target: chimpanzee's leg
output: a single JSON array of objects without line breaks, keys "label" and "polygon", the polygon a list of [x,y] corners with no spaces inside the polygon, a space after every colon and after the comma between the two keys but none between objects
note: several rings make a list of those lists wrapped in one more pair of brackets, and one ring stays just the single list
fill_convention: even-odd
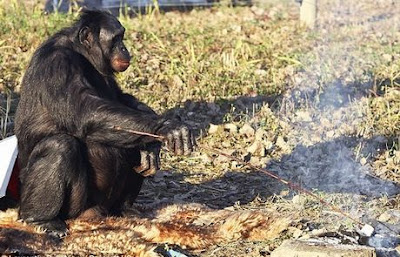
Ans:
[{"label": "chimpanzee's leg", "polygon": [[85,148],[72,136],[60,134],[49,137],[44,139],[38,143],[30,154],[27,165],[21,172],[21,198],[19,216],[28,223],[32,223],[38,225],[54,235],[61,236],[65,235],[67,231],[66,223],[64,221],[66,218],[75,216],[84,209],[86,202],[87,194],[86,190],[87,184],[87,169]]},{"label": "chimpanzee's leg", "polygon": [[[87,144],[89,165],[90,165],[88,180],[88,208],[79,217],[83,219],[95,219],[114,214],[113,207],[117,201],[119,202],[123,194],[124,188],[127,181],[128,174],[134,172],[132,168],[134,166],[135,162],[134,158],[128,158],[132,155],[139,155],[139,151],[134,149],[128,149],[112,147],[97,143],[91,142]],[[131,182],[130,186],[138,191],[140,190],[142,182],[140,178],[137,182]]]},{"label": "chimpanzee's leg", "polygon": [[110,209],[110,214],[117,216],[121,216],[125,211],[131,209],[135,199],[137,198],[141,189],[144,179],[142,175],[135,173],[132,169],[131,172],[127,174],[120,197],[113,205]]},{"label": "chimpanzee's leg", "polygon": [[[81,218],[89,219],[96,218],[100,216],[111,215],[120,215],[122,211],[123,206],[130,205],[139,193],[141,188],[144,177],[153,173],[158,169],[159,155],[161,144],[142,146],[132,149],[115,148],[94,143],[90,143],[88,146],[89,161],[91,166],[89,180],[89,197],[88,201],[89,207],[81,216]],[[149,152],[148,156],[144,155],[143,151]]]}]

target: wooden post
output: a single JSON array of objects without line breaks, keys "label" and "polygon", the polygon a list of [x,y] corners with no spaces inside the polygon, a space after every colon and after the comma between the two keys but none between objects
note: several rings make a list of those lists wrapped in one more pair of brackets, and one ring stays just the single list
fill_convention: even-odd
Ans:
[{"label": "wooden post", "polygon": [[303,0],[300,9],[300,20],[306,25],[311,28],[314,28],[316,24],[317,8],[317,4],[318,0]]}]

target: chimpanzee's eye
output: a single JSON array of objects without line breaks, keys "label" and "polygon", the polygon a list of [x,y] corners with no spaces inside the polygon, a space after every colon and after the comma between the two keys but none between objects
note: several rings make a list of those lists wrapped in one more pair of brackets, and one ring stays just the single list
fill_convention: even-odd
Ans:
[{"label": "chimpanzee's eye", "polygon": [[122,42],[123,38],[123,35],[116,35],[113,39],[113,43],[114,45],[120,42]]}]

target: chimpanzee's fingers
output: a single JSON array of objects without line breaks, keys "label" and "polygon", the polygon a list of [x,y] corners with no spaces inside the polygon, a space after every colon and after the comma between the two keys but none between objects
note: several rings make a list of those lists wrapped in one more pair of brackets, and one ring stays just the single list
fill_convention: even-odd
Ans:
[{"label": "chimpanzee's fingers", "polygon": [[166,145],[168,150],[173,152],[175,148],[174,136],[173,133],[169,133],[167,134],[167,138]]},{"label": "chimpanzee's fingers", "polygon": [[173,131],[175,146],[174,153],[178,155],[182,155],[184,151],[183,148],[182,133],[181,128],[180,128]]},{"label": "chimpanzee's fingers", "polygon": [[147,153],[148,157],[148,166],[147,170],[143,171],[142,175],[145,176],[149,176],[155,174],[155,173],[159,168],[158,164],[157,163],[156,154],[153,152],[149,152]]},{"label": "chimpanzee's fingers", "polygon": [[149,162],[150,160],[148,155],[147,152],[143,151],[140,151],[141,158],[140,163],[140,165],[136,167],[134,167],[134,171],[145,176],[144,174],[146,170],[148,170],[150,166]]},{"label": "chimpanzee's fingers", "polygon": [[153,169],[155,171],[159,169],[159,164],[160,164],[159,160],[159,156],[155,152],[151,152],[150,155],[150,169]]},{"label": "chimpanzee's fingers", "polygon": [[190,154],[193,150],[193,148],[191,136],[191,132],[187,127],[183,127],[181,130],[182,135],[183,147],[183,154],[186,155]]},{"label": "chimpanzee's fingers", "polygon": [[191,131],[191,140],[193,148],[194,149],[198,146],[197,143],[196,139],[193,133]]},{"label": "chimpanzee's fingers", "polygon": [[156,161],[155,159],[155,164],[157,168],[157,170],[159,170],[161,165],[160,156],[157,152],[155,155]]},{"label": "chimpanzee's fingers", "polygon": [[150,155],[149,157],[148,152],[144,151],[140,151],[141,157],[141,172],[145,171],[145,170],[149,169],[150,165]]}]

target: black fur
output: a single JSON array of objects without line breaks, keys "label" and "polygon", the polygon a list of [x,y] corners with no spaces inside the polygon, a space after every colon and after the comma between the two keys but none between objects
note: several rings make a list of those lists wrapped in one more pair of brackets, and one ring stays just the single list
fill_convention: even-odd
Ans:
[{"label": "black fur", "polygon": [[[41,45],[33,56],[22,82],[21,97],[17,112],[15,131],[18,139],[21,189],[20,218],[43,227],[51,232],[61,235],[66,232],[65,219],[77,217],[83,213],[96,213],[100,215],[119,214],[124,203],[135,198],[140,190],[144,174],[152,173],[158,167],[159,153],[161,145],[152,138],[137,135],[124,131],[113,129],[114,125],[134,130],[162,135],[173,140],[168,140],[168,147],[177,154],[190,153],[193,148],[193,135],[187,128],[176,121],[172,122],[164,119],[134,97],[123,93],[114,79],[114,72],[125,70],[130,59],[129,53],[122,42],[124,29],[116,18],[107,13],[98,11],[86,11],[75,24],[58,32]],[[113,63],[116,59],[123,62]]]}]

